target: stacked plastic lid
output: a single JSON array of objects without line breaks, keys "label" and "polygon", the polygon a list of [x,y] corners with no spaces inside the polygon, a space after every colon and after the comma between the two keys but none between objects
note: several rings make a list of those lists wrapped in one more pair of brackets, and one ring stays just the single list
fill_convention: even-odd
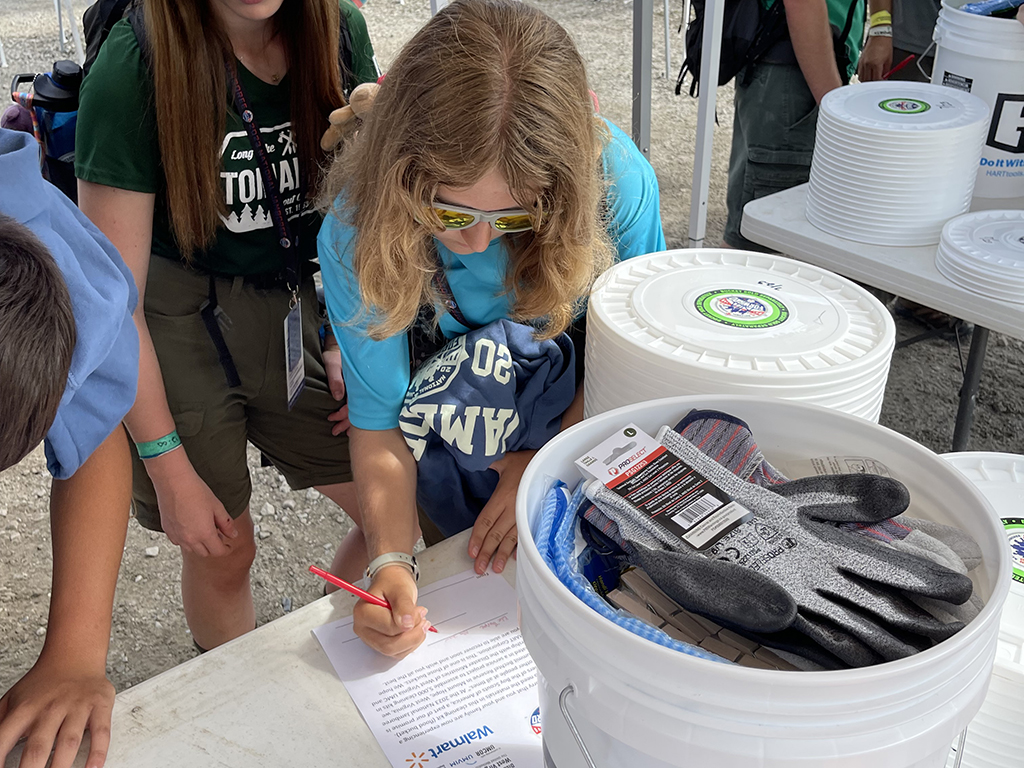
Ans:
[{"label": "stacked plastic lid", "polygon": [[586,351],[585,408],[588,416],[626,405],[656,398],[692,394],[742,394],[783,398],[818,404],[876,421],[879,415],[895,339],[895,326],[888,312],[872,295],[852,282],[820,268],[779,256],[731,250],[699,249],[662,252],[630,259],[614,266],[598,280],[590,297]]},{"label": "stacked plastic lid", "polygon": [[937,243],[945,221],[969,209],[988,123],[989,107],[980,98],[956,89],[924,83],[882,81],[846,86],[829,92],[821,101],[806,206],[807,219],[821,230],[846,239],[878,245],[913,246]]},{"label": "stacked plastic lid", "polygon": [[[988,693],[978,713],[969,726],[961,764],[962,768],[1019,768],[1024,760],[1024,615],[1024,455],[979,452],[946,454],[944,458],[974,483],[990,502],[1003,523],[1013,564],[1013,581],[1003,609],[993,672]],[[947,765],[954,766],[955,758],[952,754]]]},{"label": "stacked plastic lid", "polygon": [[939,271],[951,281],[971,291],[1010,303],[1024,303],[1024,210],[992,210],[962,215],[948,222],[943,229],[936,257],[936,265]]}]

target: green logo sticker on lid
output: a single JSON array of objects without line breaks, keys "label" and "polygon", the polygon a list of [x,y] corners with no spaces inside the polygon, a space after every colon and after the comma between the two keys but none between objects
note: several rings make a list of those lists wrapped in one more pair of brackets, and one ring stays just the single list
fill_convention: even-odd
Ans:
[{"label": "green logo sticker on lid", "polygon": [[917,99],[903,98],[897,98],[893,99],[887,99],[880,102],[879,107],[885,111],[896,114],[920,114],[928,111],[931,107],[928,103]]},{"label": "green logo sticker on lid", "polygon": [[1024,583],[1024,518],[1002,518],[1002,522],[1007,533],[1011,554],[1013,580],[1020,583]]},{"label": "green logo sticker on lid", "polygon": [[721,289],[706,292],[697,298],[694,306],[700,314],[712,321],[733,327],[749,329],[762,329],[776,326],[788,320],[790,312],[784,304],[774,297],[762,293],[740,289]]}]

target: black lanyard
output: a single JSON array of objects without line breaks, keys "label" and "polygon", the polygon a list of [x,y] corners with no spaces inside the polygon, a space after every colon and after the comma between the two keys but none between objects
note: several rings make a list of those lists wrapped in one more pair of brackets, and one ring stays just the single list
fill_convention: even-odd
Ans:
[{"label": "black lanyard", "polygon": [[[285,272],[287,289],[291,292],[294,303],[300,284],[300,262],[297,237],[293,236],[279,193],[276,179],[272,171],[268,154],[254,115],[248,104],[239,79],[228,66],[228,77],[232,87],[235,108],[241,119],[255,154],[268,198],[271,217],[279,239],[279,243],[285,251],[286,257]],[[300,180],[297,205],[302,206],[304,194]]]},{"label": "black lanyard", "polygon": [[459,323],[471,331],[481,327],[469,322],[462,313],[455,299],[447,279],[445,267],[435,246],[434,253],[436,268],[432,280],[433,285],[450,315]]},{"label": "black lanyard", "polygon": [[[271,217],[278,234],[279,243],[286,253],[285,273],[286,287],[291,293],[290,308],[294,309],[297,304],[301,277],[297,238],[293,236],[287,219],[266,149],[253,113],[248,104],[240,83],[233,70],[228,65],[227,72],[228,80],[232,87],[234,105],[242,121],[255,154],[268,198]],[[230,323],[218,305],[215,274],[210,273],[208,299],[201,308],[201,315],[208,333],[218,353],[218,359],[224,371],[228,385],[233,388],[241,385],[240,377],[221,329],[221,323]],[[304,194],[300,183],[296,205],[302,206]]]}]

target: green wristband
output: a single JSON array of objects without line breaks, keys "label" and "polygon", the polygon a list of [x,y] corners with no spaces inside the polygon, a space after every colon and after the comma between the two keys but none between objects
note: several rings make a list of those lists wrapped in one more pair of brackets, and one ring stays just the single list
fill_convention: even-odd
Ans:
[{"label": "green wristband", "polygon": [[155,440],[141,443],[136,443],[136,447],[140,458],[144,460],[158,457],[171,451],[181,446],[181,440],[175,429],[169,434]]}]

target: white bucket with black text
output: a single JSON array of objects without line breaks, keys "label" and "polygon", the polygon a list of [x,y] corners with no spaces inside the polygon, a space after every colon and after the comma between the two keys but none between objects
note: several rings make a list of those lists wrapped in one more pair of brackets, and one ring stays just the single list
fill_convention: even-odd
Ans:
[{"label": "white bucket with black text", "polygon": [[985,101],[992,110],[990,126],[983,151],[974,191],[972,210],[999,208],[1024,208],[1024,25],[1013,19],[1002,19],[971,14],[958,10],[964,0],[955,0],[951,3],[943,2],[933,35],[936,46],[931,82],[968,91]]},{"label": "white bucket with black text", "polygon": [[[517,523],[520,533],[517,581],[523,638],[539,670],[545,761],[548,768],[669,768],[941,768],[954,738],[974,716],[985,697],[994,657],[1001,610],[1011,581],[1005,536],[983,494],[966,478],[932,452],[905,437],[863,419],[822,407],[759,397],[707,395],[670,398],[631,405],[595,416],[563,432],[539,451],[524,474],[517,500]],[[630,421],[653,435],[662,424],[672,424],[692,408],[718,409],[746,420],[769,461],[783,463],[824,455],[870,456],[883,463],[908,486],[913,499],[910,513],[969,530],[983,550],[983,563],[972,574],[977,592],[988,603],[976,619],[954,637],[912,657],[861,669],[821,672],[788,672],[761,670],[704,660],[651,643],[600,616],[571,594],[542,560],[533,537],[544,496],[556,478],[574,486],[580,477],[573,462]]]}]

